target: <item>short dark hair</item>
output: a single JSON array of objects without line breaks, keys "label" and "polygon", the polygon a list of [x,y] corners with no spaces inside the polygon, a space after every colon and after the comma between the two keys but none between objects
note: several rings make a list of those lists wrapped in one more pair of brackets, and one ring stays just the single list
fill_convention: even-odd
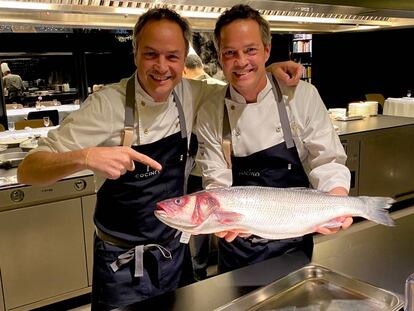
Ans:
[{"label": "short dark hair", "polygon": [[203,63],[201,59],[198,55],[194,54],[191,54],[187,56],[185,63],[185,67],[191,70],[193,70],[197,68],[203,68]]},{"label": "short dark hair", "polygon": [[133,38],[132,42],[134,51],[135,54],[138,42],[138,36],[146,24],[151,21],[155,21],[168,20],[177,23],[180,27],[182,31],[185,42],[186,48],[186,55],[188,54],[190,43],[192,39],[192,32],[188,21],[183,17],[173,10],[164,7],[162,8],[156,8],[148,10],[147,12],[140,16],[134,28],[133,33]]},{"label": "short dark hair", "polygon": [[238,4],[223,12],[218,19],[215,26],[214,33],[215,45],[218,52],[219,50],[219,46],[221,30],[223,27],[231,23],[236,20],[241,19],[251,19],[255,21],[259,24],[262,40],[265,45],[271,45],[271,36],[269,23],[262,17],[258,11],[254,9],[247,5]]}]

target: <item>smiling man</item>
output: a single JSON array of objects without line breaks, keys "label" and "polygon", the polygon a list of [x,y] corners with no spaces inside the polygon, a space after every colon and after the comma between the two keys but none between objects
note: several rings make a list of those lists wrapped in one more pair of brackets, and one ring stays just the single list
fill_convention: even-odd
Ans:
[{"label": "smiling man", "polygon": [[[223,71],[230,86],[220,94],[225,102],[211,101],[202,106],[198,115],[198,134],[200,153],[199,163],[202,169],[204,188],[254,185],[272,187],[311,187],[336,195],[347,195],[350,182],[350,173],[345,165],[346,155],[328,116],[326,109],[315,87],[308,83],[302,81],[295,87],[286,87],[265,73],[265,64],[269,57],[271,49],[271,36],[268,24],[257,11],[246,5],[237,5],[223,13],[217,21],[214,33],[216,46]],[[307,236],[284,240],[265,240],[245,233],[240,235],[236,232],[222,232],[217,235],[226,238],[219,241],[219,271],[224,272],[286,253],[296,251],[310,258],[313,246],[312,236]],[[343,222],[342,227],[346,228],[352,224],[352,217],[343,218],[337,220]],[[316,231],[327,234],[335,232],[339,229],[315,228]]]},{"label": "smiling man", "polygon": [[175,12],[165,8],[151,9],[141,16],[135,26],[133,35],[134,59],[137,70],[130,78],[104,87],[87,98],[80,109],[67,117],[58,129],[50,131],[48,137],[39,142],[39,147],[27,156],[18,169],[19,182],[36,185],[47,185],[76,172],[87,169],[92,170],[98,178],[103,177],[103,183],[97,193],[97,201],[94,219],[96,230],[94,253],[92,300],[92,310],[109,310],[167,292],[192,281],[192,270],[190,253],[187,245],[180,243],[180,233],[161,223],[154,215],[156,202],[183,194],[188,146],[194,118],[198,106],[214,93],[216,87],[202,82],[182,79],[182,74],[191,39],[191,32],[188,22]]}]

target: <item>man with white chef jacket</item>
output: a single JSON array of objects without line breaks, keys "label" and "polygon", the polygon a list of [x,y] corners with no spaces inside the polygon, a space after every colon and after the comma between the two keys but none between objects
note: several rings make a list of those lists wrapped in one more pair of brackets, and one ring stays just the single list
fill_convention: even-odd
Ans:
[{"label": "man with white chef jacket", "polygon": [[[345,165],[346,155],[327,113],[326,109],[315,87],[308,83],[302,81],[295,87],[285,87],[266,74],[265,63],[269,58],[271,46],[271,37],[268,23],[260,15],[257,11],[246,5],[237,5],[222,14],[217,21],[214,33],[220,63],[226,78],[230,85],[227,90],[221,90],[224,102],[209,101],[202,106],[198,115],[198,137],[201,157],[199,163],[202,169],[204,188],[254,185],[258,186],[279,187],[311,187],[335,195],[348,195],[350,183],[350,172]],[[313,247],[312,236],[299,237],[292,239],[270,241],[236,232],[222,232],[217,235],[226,238],[219,241],[219,271],[224,272],[297,250],[310,258]],[[341,217],[342,228],[348,228],[352,222],[352,217]],[[321,227],[316,231],[327,234],[336,232],[340,228],[330,229]]]},{"label": "man with white chef jacket", "polygon": [[39,141],[39,147],[28,155],[17,169],[19,182],[37,185],[47,185],[76,172],[86,169],[92,170],[98,178],[104,178],[103,184],[97,192],[97,203],[94,218],[96,229],[94,256],[92,300],[92,310],[109,310],[151,297],[172,290],[191,281],[192,275],[191,259],[187,245],[180,243],[180,233],[162,223],[154,216],[156,202],[183,194],[188,146],[195,112],[206,97],[214,97],[215,86],[207,86],[202,82],[182,79],[185,57],[188,53],[191,31],[188,22],[172,10],[160,8],[149,10],[140,17],[134,29],[134,58],[137,69],[131,78],[106,86],[89,96],[80,109],[67,117],[58,129],[50,131],[47,138]]}]

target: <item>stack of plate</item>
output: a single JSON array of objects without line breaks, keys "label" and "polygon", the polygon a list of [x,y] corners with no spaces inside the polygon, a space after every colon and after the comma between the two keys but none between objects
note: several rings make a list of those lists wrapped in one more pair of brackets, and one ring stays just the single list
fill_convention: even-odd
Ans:
[{"label": "stack of plate", "polygon": [[353,103],[349,103],[348,108],[348,116],[370,116],[370,105],[363,102],[355,102]]},{"label": "stack of plate", "polygon": [[365,101],[365,104],[368,104],[369,108],[369,115],[372,116],[376,116],[378,113],[378,102],[376,101]]},{"label": "stack of plate", "polygon": [[327,110],[330,115],[331,119],[335,120],[338,117],[346,117],[346,108],[331,108]]}]

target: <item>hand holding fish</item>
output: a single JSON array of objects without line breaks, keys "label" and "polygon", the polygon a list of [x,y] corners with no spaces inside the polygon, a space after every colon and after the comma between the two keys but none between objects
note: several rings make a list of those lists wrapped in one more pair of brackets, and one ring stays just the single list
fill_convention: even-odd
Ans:
[{"label": "hand holding fish", "polygon": [[[347,217],[343,216],[335,219],[332,221],[335,222],[339,225],[336,227],[320,227],[316,228],[315,232],[326,235],[330,234],[337,233],[341,228],[345,230],[351,226],[353,222],[353,218],[351,217]],[[348,192],[345,188],[341,187],[336,187],[329,191],[328,194],[330,195],[347,196]]]},{"label": "hand holding fish", "polygon": [[161,165],[157,162],[144,154],[140,153],[129,147],[125,146],[116,146],[114,147],[93,147],[84,149],[85,158],[84,159],[85,168],[98,173],[109,179],[117,179],[128,171],[133,171],[135,167],[134,161],[140,162],[151,167],[156,170],[161,170]]}]

